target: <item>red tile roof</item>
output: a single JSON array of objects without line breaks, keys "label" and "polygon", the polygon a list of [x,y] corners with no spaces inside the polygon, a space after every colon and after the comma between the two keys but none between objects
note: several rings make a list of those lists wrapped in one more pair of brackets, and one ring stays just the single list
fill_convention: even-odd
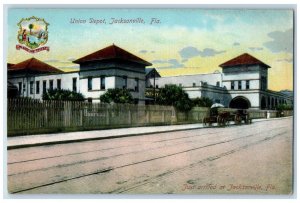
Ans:
[{"label": "red tile roof", "polygon": [[152,64],[140,58],[117,46],[113,44],[113,45],[107,47],[90,54],[78,59],[72,62],[79,64],[90,61],[99,61],[109,59],[120,59],[137,63],[143,64],[147,66],[153,65]]},{"label": "red tile roof", "polygon": [[31,58],[27,60],[26,60],[11,66],[8,66],[8,71],[12,72],[19,71],[26,71],[40,73],[63,73],[63,71],[56,68],[39,60],[35,58]]},{"label": "red tile roof", "polygon": [[252,56],[247,53],[245,53],[232,59],[220,65],[219,66],[223,68],[234,66],[245,65],[262,65],[268,68],[270,68],[270,66],[264,63],[256,58]]}]

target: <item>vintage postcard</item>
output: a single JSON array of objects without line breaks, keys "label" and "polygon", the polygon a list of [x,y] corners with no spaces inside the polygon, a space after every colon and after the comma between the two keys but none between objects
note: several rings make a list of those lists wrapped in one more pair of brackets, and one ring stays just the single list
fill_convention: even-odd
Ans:
[{"label": "vintage postcard", "polygon": [[16,194],[178,194],[211,195],[221,194],[290,195],[294,194],[293,125],[294,91],[293,87],[294,47],[294,9],[250,8],[100,8],[79,8],[75,6],[68,8],[34,7],[8,6],[6,10],[6,34],[7,94],[7,192],[12,196]]}]

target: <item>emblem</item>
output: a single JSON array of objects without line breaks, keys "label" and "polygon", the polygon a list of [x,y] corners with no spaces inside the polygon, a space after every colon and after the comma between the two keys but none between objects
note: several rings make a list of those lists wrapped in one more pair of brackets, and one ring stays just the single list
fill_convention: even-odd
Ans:
[{"label": "emblem", "polygon": [[44,19],[31,16],[33,17],[27,18],[22,18],[18,24],[19,28],[18,34],[17,37],[19,43],[20,44],[16,46],[17,50],[22,49],[31,53],[34,53],[45,50],[49,51],[49,47],[41,47],[46,44],[48,40],[48,27],[49,23],[47,23]]}]

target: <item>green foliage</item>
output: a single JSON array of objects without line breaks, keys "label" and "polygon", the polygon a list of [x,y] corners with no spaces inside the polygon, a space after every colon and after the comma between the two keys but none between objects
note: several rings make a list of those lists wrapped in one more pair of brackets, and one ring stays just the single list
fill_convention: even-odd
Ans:
[{"label": "green foliage", "polygon": [[133,101],[134,101],[132,96],[128,89],[121,89],[118,88],[114,89],[108,89],[106,93],[100,96],[100,101],[106,103],[133,103]]},{"label": "green foliage", "polygon": [[54,100],[71,101],[84,101],[84,96],[80,93],[74,92],[69,90],[65,90],[53,89],[54,90],[49,90],[45,93],[42,96],[43,100]]},{"label": "green foliage", "polygon": [[285,110],[293,110],[293,106],[291,105],[283,104],[279,104],[281,105],[276,106],[276,110],[282,111]]},{"label": "green foliage", "polygon": [[31,31],[34,25],[33,24],[29,24],[30,33],[31,35]]},{"label": "green foliage", "polygon": [[167,85],[163,88],[160,88],[156,99],[157,104],[162,105],[171,105],[175,107],[177,109],[181,111],[190,111],[193,106],[193,104],[187,93],[180,87],[176,85],[170,84],[171,85]]},{"label": "green foliage", "polygon": [[193,106],[202,107],[211,107],[213,103],[213,101],[209,98],[205,97],[201,97],[201,98],[198,97],[192,100],[193,102]]}]

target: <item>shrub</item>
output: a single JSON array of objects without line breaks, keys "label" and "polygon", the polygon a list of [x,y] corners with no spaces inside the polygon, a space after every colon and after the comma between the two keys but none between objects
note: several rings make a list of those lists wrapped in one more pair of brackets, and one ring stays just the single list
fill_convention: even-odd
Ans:
[{"label": "shrub", "polygon": [[52,89],[54,90],[49,90],[42,95],[43,100],[54,100],[71,101],[84,101],[84,97],[81,93],[75,92],[69,90],[57,89]]},{"label": "shrub", "polygon": [[175,107],[177,109],[181,111],[189,111],[193,107],[192,102],[188,95],[182,88],[182,87],[175,85],[171,84],[169,85],[165,85],[165,87],[164,88],[160,88],[156,99],[157,104],[164,105],[171,105]]},{"label": "shrub", "polygon": [[108,89],[106,93],[100,96],[100,101],[106,103],[133,103],[134,101],[132,96],[128,89],[121,89],[117,88],[115,89]]},{"label": "shrub", "polygon": [[198,97],[192,100],[193,102],[193,106],[202,107],[211,107],[213,103],[213,101],[209,98],[205,97],[201,97],[201,98]]}]

